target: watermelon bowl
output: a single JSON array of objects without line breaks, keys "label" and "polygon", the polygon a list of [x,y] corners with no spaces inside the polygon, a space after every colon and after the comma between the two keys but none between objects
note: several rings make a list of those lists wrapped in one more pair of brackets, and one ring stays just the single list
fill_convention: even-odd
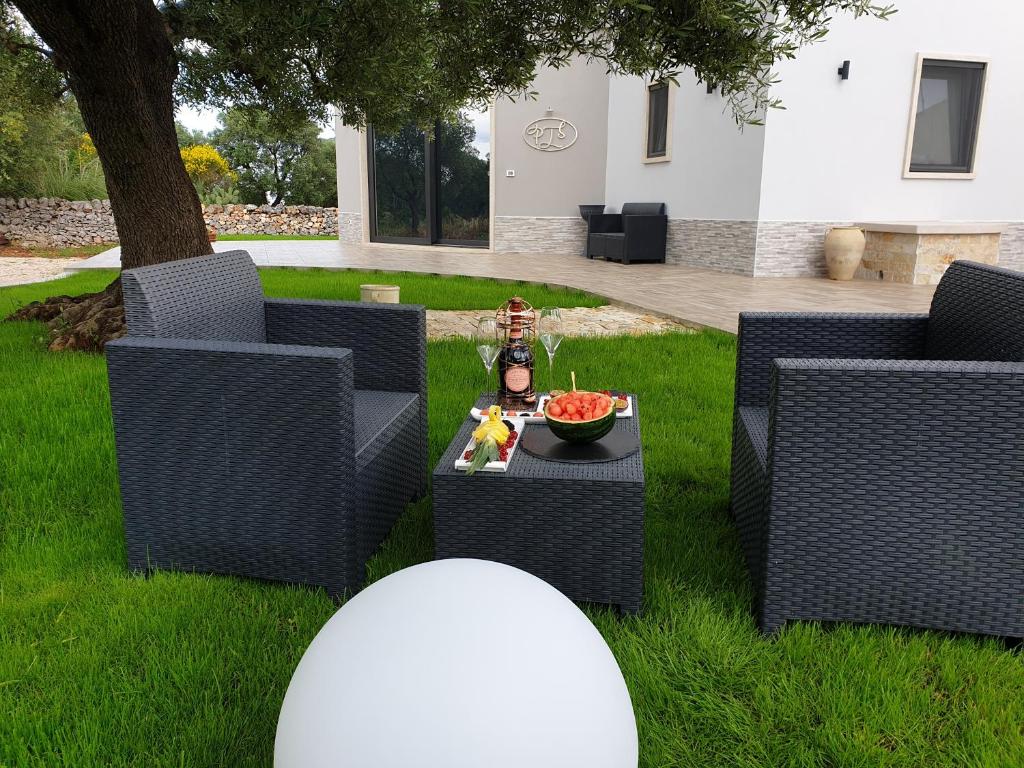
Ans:
[{"label": "watermelon bowl", "polygon": [[571,443],[582,444],[595,442],[609,433],[614,426],[616,418],[615,403],[611,397],[602,393],[574,390],[550,399],[545,406],[544,413],[545,420],[552,433],[561,440]]}]

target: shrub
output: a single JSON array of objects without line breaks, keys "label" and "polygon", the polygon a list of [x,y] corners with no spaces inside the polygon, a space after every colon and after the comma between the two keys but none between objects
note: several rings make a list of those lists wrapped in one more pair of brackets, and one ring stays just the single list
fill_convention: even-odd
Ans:
[{"label": "shrub", "polygon": [[233,183],[225,186],[214,186],[206,188],[201,185],[197,185],[197,189],[201,202],[207,205],[214,204],[219,205],[236,204],[241,202],[241,197],[237,188]]},{"label": "shrub", "polygon": [[83,161],[77,152],[59,152],[44,161],[39,178],[38,189],[42,197],[62,198],[71,200],[105,199],[107,195],[103,173],[98,157]]},{"label": "shrub", "polygon": [[237,176],[229,167],[226,161],[214,147],[208,144],[200,144],[181,148],[180,152],[187,173],[197,188],[208,188],[219,185],[223,186],[232,184],[237,180]]}]

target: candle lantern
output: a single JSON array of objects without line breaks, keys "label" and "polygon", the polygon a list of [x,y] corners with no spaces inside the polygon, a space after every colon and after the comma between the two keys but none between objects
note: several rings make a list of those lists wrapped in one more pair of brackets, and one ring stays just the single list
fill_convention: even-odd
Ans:
[{"label": "candle lantern", "polygon": [[531,305],[520,297],[516,296],[508,300],[497,310],[496,321],[499,335],[503,343],[498,359],[498,402],[504,408],[514,410],[533,410],[537,399],[534,387],[534,363],[533,346],[536,330],[536,313]]}]

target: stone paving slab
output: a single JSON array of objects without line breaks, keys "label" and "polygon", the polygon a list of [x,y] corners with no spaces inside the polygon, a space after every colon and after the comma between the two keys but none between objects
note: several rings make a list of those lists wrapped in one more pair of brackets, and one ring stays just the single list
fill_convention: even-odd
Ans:
[{"label": "stone paving slab", "polygon": [[[609,305],[595,308],[580,307],[563,309],[562,314],[565,336],[586,336],[639,335],[670,332],[693,332],[692,328],[671,319],[638,312],[622,307]],[[427,310],[427,334],[430,339],[457,338],[470,338],[474,336],[478,319],[485,316],[493,317],[494,310],[481,309],[465,311]]]},{"label": "stone paving slab", "polygon": [[[477,249],[375,244],[353,244],[322,240],[308,241],[271,240],[215,243],[215,250],[246,249],[259,266],[317,267],[332,269],[370,269],[531,281],[577,288],[607,297],[616,304],[671,317],[687,325],[736,331],[740,311],[895,312],[927,312],[934,287],[861,280],[839,282],[821,278],[799,277],[756,278],[675,264],[624,265],[567,255],[498,253]],[[118,267],[120,255],[118,247],[75,265],[81,269]]]},{"label": "stone paving slab", "polygon": [[0,260],[0,286],[7,286],[51,280],[64,276],[67,268],[79,264],[84,260],[79,258],[4,257],[3,257]]}]

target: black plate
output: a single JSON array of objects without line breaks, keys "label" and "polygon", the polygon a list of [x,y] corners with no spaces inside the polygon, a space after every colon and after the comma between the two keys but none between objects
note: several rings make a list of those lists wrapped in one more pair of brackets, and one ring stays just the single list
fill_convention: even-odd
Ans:
[{"label": "black plate", "polygon": [[545,426],[539,426],[525,431],[520,440],[520,447],[526,452],[536,457],[547,460],[566,463],[596,463],[614,461],[631,455],[639,450],[640,442],[635,436],[623,431],[614,430],[599,440],[586,444],[574,444],[559,439]]}]

